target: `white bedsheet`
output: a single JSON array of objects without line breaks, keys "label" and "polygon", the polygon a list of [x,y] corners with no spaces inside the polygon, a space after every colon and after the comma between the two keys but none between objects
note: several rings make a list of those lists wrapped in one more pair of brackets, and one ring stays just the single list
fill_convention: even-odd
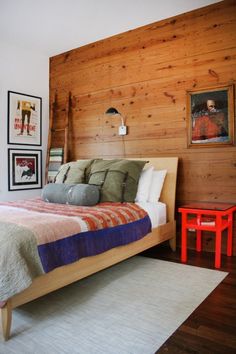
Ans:
[{"label": "white bedsheet", "polygon": [[152,228],[154,228],[158,226],[166,223],[166,204],[159,202],[151,203],[153,202],[137,202],[136,204],[138,205],[145,210],[148,214],[151,220],[152,226]]}]

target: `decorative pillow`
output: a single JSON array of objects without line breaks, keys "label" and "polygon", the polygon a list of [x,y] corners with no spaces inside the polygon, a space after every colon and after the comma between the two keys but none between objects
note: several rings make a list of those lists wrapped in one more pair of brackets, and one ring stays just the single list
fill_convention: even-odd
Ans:
[{"label": "decorative pillow", "polygon": [[147,202],[149,196],[149,192],[154,168],[155,167],[151,166],[146,169],[142,170],[138,184],[138,186],[137,193],[135,198],[135,202]]},{"label": "decorative pillow", "polygon": [[89,184],[100,186],[101,190],[101,196],[100,201],[103,202],[107,201],[114,202],[134,202],[135,197],[137,192],[138,183],[141,172],[146,162],[147,161],[141,161],[118,159],[113,160],[99,160],[95,161],[91,167],[91,172],[89,180]]},{"label": "decorative pillow", "polygon": [[82,184],[70,185],[62,183],[51,183],[44,186],[42,193],[42,199],[47,202],[63,204],[77,205],[84,206],[91,206],[97,204],[99,200],[100,195],[99,188],[96,186],[86,184]]},{"label": "decorative pillow", "polygon": [[82,183],[86,183],[88,178],[88,174],[90,173],[90,168],[94,160],[95,159],[91,159],[87,160],[80,160],[67,163],[62,165],[58,173],[55,178],[55,183],[76,184]]},{"label": "decorative pillow", "polygon": [[166,174],[167,174],[167,170],[160,170],[158,171],[154,170],[152,174],[152,178],[149,192],[148,201],[149,202],[158,202],[160,197]]}]

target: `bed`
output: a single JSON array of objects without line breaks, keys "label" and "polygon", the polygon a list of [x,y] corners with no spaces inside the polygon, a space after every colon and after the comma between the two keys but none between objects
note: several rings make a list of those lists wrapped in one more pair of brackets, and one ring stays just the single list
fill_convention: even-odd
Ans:
[{"label": "bed", "polygon": [[166,205],[166,223],[153,228],[143,237],[127,244],[115,247],[98,254],[85,257],[66,265],[61,265],[52,270],[48,269],[48,272],[34,278],[30,286],[7,299],[0,309],[1,313],[3,339],[9,340],[12,317],[12,310],[17,307],[81,279],[122,261],[139,253],[149,248],[168,240],[173,251],[176,249],[176,233],[175,210],[175,202],[176,186],[178,157],[167,157],[165,158],[140,158],[136,160],[148,160],[147,166],[151,165],[159,170],[166,169],[167,173],[161,194],[160,201]]}]

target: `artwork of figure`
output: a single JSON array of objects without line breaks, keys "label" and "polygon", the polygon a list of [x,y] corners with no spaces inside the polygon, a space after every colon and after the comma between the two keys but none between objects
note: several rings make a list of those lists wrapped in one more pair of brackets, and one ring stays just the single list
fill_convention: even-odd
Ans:
[{"label": "artwork of figure", "polygon": [[190,145],[195,145],[221,143],[227,144],[232,143],[232,141],[233,111],[230,105],[233,96],[231,87],[227,88],[217,89],[211,91],[209,90],[198,91],[189,92],[188,100],[189,108],[189,139]]},{"label": "artwork of figure", "polygon": [[8,91],[8,143],[11,144],[34,145],[41,145],[42,114],[42,100],[40,97],[18,93],[12,91]]},{"label": "artwork of figure", "polygon": [[18,112],[21,111],[21,118],[20,133],[17,135],[23,135],[25,128],[25,119],[27,118],[26,126],[27,130],[27,135],[31,136],[30,130],[30,126],[31,110],[35,111],[35,104],[31,104],[31,102],[27,101],[20,101],[20,99],[17,103],[17,110]]},{"label": "artwork of figure", "polygon": [[21,182],[33,179],[35,174],[35,159],[31,158],[26,158],[24,159],[20,158],[16,158],[16,162],[15,179],[17,182]]},{"label": "artwork of figure", "polygon": [[221,140],[228,136],[228,129],[227,122],[224,111],[218,108],[215,100],[211,99],[207,99],[205,103],[205,107],[203,110],[193,113],[193,120],[192,141],[201,140],[199,141],[211,139],[220,138],[216,140]]}]

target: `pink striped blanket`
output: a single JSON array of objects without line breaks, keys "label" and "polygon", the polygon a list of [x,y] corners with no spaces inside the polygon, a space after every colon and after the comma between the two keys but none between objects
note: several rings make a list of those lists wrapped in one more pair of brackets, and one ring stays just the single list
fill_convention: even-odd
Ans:
[{"label": "pink striped blanket", "polygon": [[114,247],[134,241],[146,235],[151,229],[150,220],[146,212],[134,203],[102,203],[92,207],[85,207],[44,202],[41,198],[36,198],[14,202],[0,203],[0,301],[4,301],[29,286],[34,278],[59,266],[71,263],[83,257],[100,253]]}]

